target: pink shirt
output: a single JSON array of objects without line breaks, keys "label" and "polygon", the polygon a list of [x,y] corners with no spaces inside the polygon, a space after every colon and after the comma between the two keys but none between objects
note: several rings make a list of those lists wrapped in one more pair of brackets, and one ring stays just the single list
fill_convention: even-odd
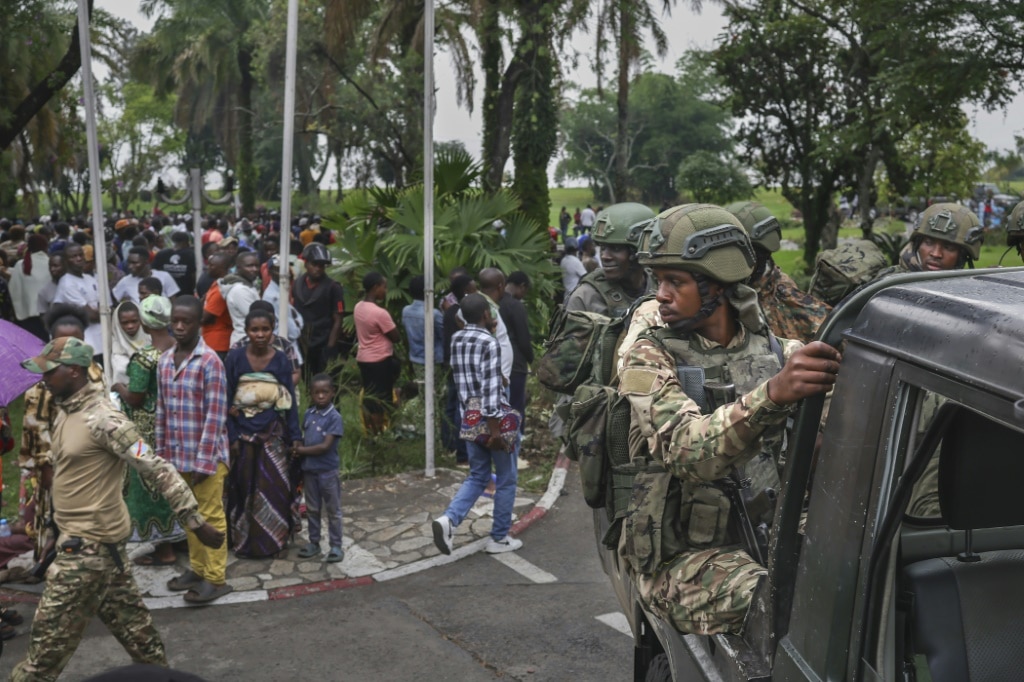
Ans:
[{"label": "pink shirt", "polygon": [[376,304],[365,301],[361,301],[356,304],[353,313],[358,342],[357,361],[369,363],[378,362],[386,359],[393,355],[393,342],[385,335],[396,328],[396,324],[385,309]]}]

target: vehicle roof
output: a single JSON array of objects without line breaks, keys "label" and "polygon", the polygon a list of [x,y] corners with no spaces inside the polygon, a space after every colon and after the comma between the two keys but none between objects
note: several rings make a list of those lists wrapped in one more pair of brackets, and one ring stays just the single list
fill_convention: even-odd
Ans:
[{"label": "vehicle roof", "polygon": [[925,276],[893,278],[893,284],[877,292],[860,311],[851,329],[844,336],[852,341],[861,343],[967,383],[985,386],[1012,399],[1024,398],[1024,268],[989,269],[960,271],[940,277]]}]

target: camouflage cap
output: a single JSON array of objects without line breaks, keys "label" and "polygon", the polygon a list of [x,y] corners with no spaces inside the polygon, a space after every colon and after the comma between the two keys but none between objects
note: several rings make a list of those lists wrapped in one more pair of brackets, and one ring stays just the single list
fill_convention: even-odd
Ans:
[{"label": "camouflage cap", "polygon": [[596,217],[592,233],[595,243],[602,245],[624,245],[637,246],[642,229],[655,217],[655,212],[645,205],[633,202],[624,202],[610,206],[599,213]]},{"label": "camouflage cap", "polygon": [[668,209],[657,216],[641,235],[638,250],[638,261],[644,267],[668,267],[703,274],[724,284],[745,281],[752,274],[755,258],[749,238],[736,216],[720,207],[708,204],[688,204]]},{"label": "camouflage cap", "polygon": [[777,252],[781,246],[781,224],[767,208],[758,202],[750,201],[732,203],[724,208],[737,217],[747,232],[754,246],[763,248],[769,252]]},{"label": "camouflage cap", "polygon": [[1006,240],[1008,246],[1020,246],[1024,245],[1024,201],[1019,201],[1010,214],[1006,221]]},{"label": "camouflage cap", "polygon": [[980,256],[980,250],[984,237],[984,230],[975,214],[967,208],[957,203],[936,203],[926,209],[920,216],[910,239],[916,244],[926,237],[955,244],[961,247],[968,258],[976,261]]},{"label": "camouflage cap", "polygon": [[41,374],[55,369],[62,365],[86,367],[91,367],[94,352],[91,346],[74,337],[60,337],[53,340],[46,345],[38,356],[22,361],[21,365],[28,371]]}]

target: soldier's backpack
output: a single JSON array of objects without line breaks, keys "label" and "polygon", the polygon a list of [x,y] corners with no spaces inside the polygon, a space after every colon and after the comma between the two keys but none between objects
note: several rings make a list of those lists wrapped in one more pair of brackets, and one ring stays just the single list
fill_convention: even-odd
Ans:
[{"label": "soldier's backpack", "polygon": [[816,259],[815,269],[809,288],[809,293],[833,306],[840,302],[844,297],[859,287],[871,281],[878,272],[890,265],[884,253],[875,243],[869,240],[856,240],[842,243],[835,248],[820,252]]}]

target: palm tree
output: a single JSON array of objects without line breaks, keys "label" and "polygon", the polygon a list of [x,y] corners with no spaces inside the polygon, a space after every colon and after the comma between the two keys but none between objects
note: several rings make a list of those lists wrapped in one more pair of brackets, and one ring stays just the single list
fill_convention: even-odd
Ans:
[{"label": "palm tree", "polygon": [[254,96],[257,86],[255,58],[255,41],[249,30],[269,15],[270,0],[143,0],[141,8],[145,16],[159,15],[151,33],[141,40],[133,59],[132,68],[137,78],[153,85],[158,95],[173,93],[178,95],[175,113],[176,124],[195,134],[208,125],[212,128],[229,164],[235,166],[243,210],[252,211],[255,206],[256,171],[253,160]]}]

